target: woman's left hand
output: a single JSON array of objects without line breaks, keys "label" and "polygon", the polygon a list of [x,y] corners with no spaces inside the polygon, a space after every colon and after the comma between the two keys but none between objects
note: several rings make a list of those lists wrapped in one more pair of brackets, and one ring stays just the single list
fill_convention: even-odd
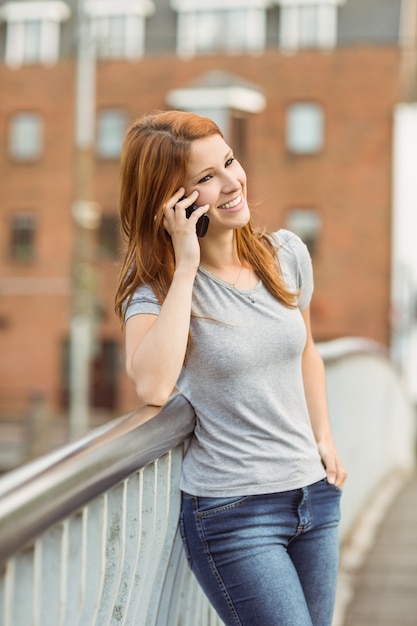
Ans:
[{"label": "woman's left hand", "polygon": [[328,443],[318,443],[319,453],[326,471],[328,483],[336,486],[342,489],[347,477],[347,472],[343,464],[333,443],[334,442]]}]

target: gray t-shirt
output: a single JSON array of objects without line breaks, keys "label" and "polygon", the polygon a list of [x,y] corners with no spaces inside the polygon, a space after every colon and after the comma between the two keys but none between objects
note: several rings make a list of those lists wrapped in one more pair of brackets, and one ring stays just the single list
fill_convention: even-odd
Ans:
[{"label": "gray t-shirt", "polygon": [[[251,291],[240,291],[200,267],[196,275],[193,292],[191,327],[192,347],[176,386],[193,406],[196,416],[195,431],[183,463],[181,489],[193,495],[220,497],[278,492],[306,486],[326,477],[313,434],[305,399],[301,367],[301,360],[306,338],[305,326],[300,311],[309,305],[313,289],[311,260],[306,247],[296,235],[285,230],[280,230],[274,234],[283,276],[290,289],[300,290],[298,308],[288,308],[271,295],[261,282]],[[159,314],[160,306],[152,290],[144,285],[136,291],[126,312],[126,318],[139,313]]]}]

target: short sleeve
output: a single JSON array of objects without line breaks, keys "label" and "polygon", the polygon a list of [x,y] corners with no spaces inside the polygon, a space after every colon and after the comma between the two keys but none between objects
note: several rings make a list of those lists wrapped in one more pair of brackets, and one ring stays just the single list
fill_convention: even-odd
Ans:
[{"label": "short sleeve", "polygon": [[125,323],[131,316],[139,314],[150,314],[159,315],[161,306],[154,292],[150,286],[146,285],[142,285],[136,289],[130,302],[126,306],[124,310],[124,319]]},{"label": "short sleeve", "polygon": [[289,287],[299,291],[298,304],[301,311],[309,306],[314,289],[313,271],[311,257],[307,247],[298,235],[284,229],[282,229],[274,233],[274,238],[278,243],[278,256],[283,274]]}]

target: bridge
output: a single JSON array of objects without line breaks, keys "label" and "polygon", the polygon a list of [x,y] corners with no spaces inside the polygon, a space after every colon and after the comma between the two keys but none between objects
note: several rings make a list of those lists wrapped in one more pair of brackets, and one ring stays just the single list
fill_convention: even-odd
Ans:
[{"label": "bridge", "polygon": [[[221,626],[221,622],[206,600],[186,564],[177,530],[180,504],[179,479],[183,455],[194,426],[194,412],[183,396],[175,394],[162,409],[148,407],[117,419],[83,437],[4,475],[0,483],[0,626]],[[414,474],[416,430],[414,409],[405,392],[400,375],[381,346],[366,340],[350,338],[318,345],[326,365],[329,404],[335,439],[349,474],[342,501],[342,521],[340,531],[341,564],[334,626],[375,624],[382,625],[383,621],[352,621],[352,597],[381,523]]]}]

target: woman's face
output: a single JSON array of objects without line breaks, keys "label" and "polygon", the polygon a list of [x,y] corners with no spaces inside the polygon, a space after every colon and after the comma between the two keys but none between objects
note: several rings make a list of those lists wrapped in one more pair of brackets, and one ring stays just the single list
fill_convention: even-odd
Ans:
[{"label": "woman's face", "polygon": [[234,157],[231,149],[220,135],[214,135],[209,137],[193,141],[191,148],[191,155],[184,184],[187,197],[192,191],[197,190],[199,195],[195,203],[200,206],[208,204],[209,208],[210,224],[207,235],[224,230],[240,228],[247,224],[250,214],[247,202],[247,183],[245,171]]}]

